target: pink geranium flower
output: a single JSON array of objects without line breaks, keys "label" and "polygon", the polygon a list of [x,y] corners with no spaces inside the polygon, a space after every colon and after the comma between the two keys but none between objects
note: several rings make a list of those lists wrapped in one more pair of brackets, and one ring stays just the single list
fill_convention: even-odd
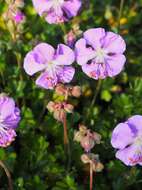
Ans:
[{"label": "pink geranium flower", "polygon": [[77,41],[75,47],[77,63],[81,66],[83,71],[90,77],[94,79],[103,79],[107,77],[111,77],[115,76],[121,72],[124,66],[126,59],[124,55],[123,54],[126,48],[126,46],[125,42],[121,36],[112,32],[107,32],[102,28],[94,28],[86,31],[81,39]]},{"label": "pink geranium flower", "polygon": [[41,43],[38,45],[31,51],[27,54],[24,60],[24,68],[27,74],[31,75],[31,76],[40,71],[41,71],[41,75],[37,78],[36,83],[39,86],[46,89],[52,89],[59,83],[69,83],[73,78],[75,71],[75,69],[71,66],[70,66],[74,61],[75,58],[74,53],[69,47],[63,44],[59,44],[56,51],[51,45],[50,45],[46,43]]},{"label": "pink geranium flower", "polygon": [[51,24],[54,23],[61,23],[65,21],[67,21],[71,18],[77,15],[78,12],[81,6],[81,1],[79,0],[41,0],[32,0],[33,2],[33,4],[36,10],[39,14],[40,16],[44,16],[47,22]]}]

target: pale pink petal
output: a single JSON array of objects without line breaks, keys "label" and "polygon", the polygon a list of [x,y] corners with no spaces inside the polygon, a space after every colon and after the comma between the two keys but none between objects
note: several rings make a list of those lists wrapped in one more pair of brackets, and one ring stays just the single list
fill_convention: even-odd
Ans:
[{"label": "pale pink petal", "polygon": [[66,13],[68,17],[69,18],[70,18],[77,15],[78,12],[80,8],[82,3],[81,2],[80,0],[68,0],[70,1],[65,1],[63,5],[63,9]]},{"label": "pale pink petal", "polygon": [[73,50],[67,46],[63,44],[59,44],[57,48],[55,61],[57,65],[70,65],[74,62],[75,58],[75,56]]},{"label": "pale pink petal", "polygon": [[126,58],[125,57],[123,54],[115,54],[117,55],[109,56],[106,58],[106,63],[105,63],[107,67],[108,76],[112,77],[117,75],[118,74],[123,70],[125,62],[126,62]]},{"label": "pale pink petal", "polygon": [[141,163],[142,159],[142,151],[141,147],[138,148],[137,146],[133,145],[130,146],[124,149],[117,151],[116,156],[116,158],[120,159],[125,165],[129,166],[133,166],[137,164]]},{"label": "pale pink petal", "polygon": [[112,134],[111,143],[113,147],[118,149],[122,149],[131,144],[132,142],[133,144],[134,137],[135,139],[133,132],[132,133],[130,126],[125,123],[121,123],[117,125],[115,129],[114,129]]},{"label": "pale pink petal", "polygon": [[37,78],[36,83],[37,86],[47,89],[52,89],[56,86],[57,82],[57,78],[56,75],[52,75],[52,74],[48,72],[45,72],[43,73]]},{"label": "pale pink petal", "polygon": [[82,38],[83,39],[78,40],[75,45],[75,51],[77,63],[80,65],[83,65],[87,63],[87,62],[95,57],[95,54],[91,47],[86,48],[88,47],[86,47],[87,43],[86,45],[86,40]]},{"label": "pale pink petal", "polygon": [[103,41],[103,48],[105,48],[108,52],[109,53],[115,53],[119,54],[123,53],[126,49],[126,44],[122,37],[119,35],[112,32],[106,32],[106,35]]},{"label": "pale pink petal", "polygon": [[105,34],[105,30],[102,28],[92,28],[94,29],[90,29],[85,32],[84,33],[84,37],[88,44],[92,46],[96,49],[96,48],[100,48],[102,45],[102,39],[104,38]]},{"label": "pale pink petal", "polygon": [[46,68],[46,64],[51,61],[52,61],[54,55],[54,51],[55,52],[53,47],[45,43],[42,43],[38,45],[32,50],[34,51],[30,51],[26,56],[24,60],[24,70],[25,70],[27,74],[32,75],[39,71],[41,71]]},{"label": "pale pink petal", "polygon": [[57,74],[59,82],[63,83],[67,83],[71,82],[73,78],[75,73],[75,69],[73,67],[69,66],[65,66],[63,67],[59,70],[58,70]]}]

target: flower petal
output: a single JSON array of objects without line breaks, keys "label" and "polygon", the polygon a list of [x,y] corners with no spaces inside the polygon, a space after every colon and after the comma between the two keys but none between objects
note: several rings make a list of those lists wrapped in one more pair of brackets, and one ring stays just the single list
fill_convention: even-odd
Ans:
[{"label": "flower petal", "polygon": [[5,118],[11,116],[12,113],[13,115],[15,108],[15,103],[13,99],[5,96],[1,96],[3,97],[0,97],[0,119],[4,120]]},{"label": "flower petal", "polygon": [[36,81],[36,85],[38,85],[40,87],[47,89],[52,89],[56,86],[57,82],[57,78],[56,75],[54,75],[48,72],[45,72],[43,73],[38,77]]},{"label": "flower petal", "polygon": [[20,111],[18,107],[15,107],[14,112],[15,113],[10,113],[12,114],[5,118],[5,119],[2,123],[7,127],[12,128],[13,129],[17,127],[19,122],[21,118],[20,115]]},{"label": "flower petal", "polygon": [[45,69],[47,63],[51,61],[52,61],[54,55],[54,51],[55,52],[53,47],[48,44],[44,43],[40,43],[40,44],[36,46],[33,50],[34,51],[30,51],[26,56],[24,60],[24,68],[27,74],[32,75],[39,71],[43,70],[44,69]]},{"label": "flower petal", "polygon": [[83,39],[78,40],[75,45],[75,51],[77,62],[79,65],[83,65],[87,63],[87,62],[95,57],[95,54],[93,50],[91,49],[93,48],[86,48],[86,40],[82,38]]},{"label": "flower petal", "polygon": [[49,10],[52,6],[52,1],[42,0],[42,3],[41,0],[32,0],[34,6],[36,10],[39,14],[41,17],[43,13]]},{"label": "flower petal", "polygon": [[139,132],[142,132],[142,116],[140,115],[137,115],[130,117],[127,122],[133,132],[134,131],[135,133]]},{"label": "flower petal", "polygon": [[105,63],[107,68],[108,76],[112,77],[115,76],[120,73],[123,69],[124,65],[126,61],[126,59],[124,55],[120,54],[115,54],[117,55],[109,56],[106,58],[106,63]]},{"label": "flower petal", "polygon": [[138,146],[132,145],[124,149],[117,151],[116,156],[116,158],[120,159],[125,165],[129,166],[133,166],[142,162],[142,149],[137,147]]},{"label": "flower petal", "polygon": [[122,149],[129,145],[133,142],[134,138],[134,134],[132,132],[130,128],[127,124],[123,123],[121,123],[117,125],[113,131],[111,139],[111,143],[113,147],[118,149]]},{"label": "flower petal", "polygon": [[102,79],[106,78],[107,74],[106,69],[104,64],[99,64],[91,62],[93,63],[89,64],[86,64],[82,66],[82,69],[85,74],[91,78],[98,80],[98,79]]},{"label": "flower petal", "polygon": [[2,129],[4,130],[0,131],[0,147],[5,147],[9,146],[12,142],[12,140],[13,142],[16,136],[16,133],[14,129]]},{"label": "flower petal", "polygon": [[59,82],[63,83],[67,83],[71,82],[71,81],[73,78],[75,73],[75,69],[73,67],[69,66],[65,66],[59,70],[57,74]]},{"label": "flower petal", "polygon": [[115,53],[119,54],[123,53],[126,49],[126,44],[122,37],[119,35],[112,32],[106,32],[106,35],[103,41],[103,48],[104,48],[110,53]]},{"label": "flower petal", "polygon": [[68,18],[70,18],[77,15],[78,12],[80,8],[82,3],[81,2],[80,0],[72,0],[70,1],[65,1],[63,5],[63,9],[67,15]]},{"label": "flower petal", "polygon": [[59,44],[57,48],[56,55],[57,56],[55,60],[56,64],[59,65],[70,65],[74,62],[75,58],[75,56],[73,50],[67,46],[63,44]]},{"label": "flower petal", "polygon": [[92,47],[96,49],[96,48],[100,48],[102,44],[102,39],[104,38],[105,34],[105,30],[102,28],[92,28],[94,29],[90,29],[85,32],[84,33],[84,38],[86,39],[87,43],[91,45]]}]

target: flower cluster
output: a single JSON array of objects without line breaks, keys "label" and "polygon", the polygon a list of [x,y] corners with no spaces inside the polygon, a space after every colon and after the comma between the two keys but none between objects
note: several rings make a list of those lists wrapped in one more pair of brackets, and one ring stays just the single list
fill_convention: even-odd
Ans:
[{"label": "flower cluster", "polygon": [[126,122],[118,124],[114,130],[112,134],[111,143],[114,148],[118,149],[117,153],[116,154],[116,158],[120,159],[124,164],[128,165],[133,166],[137,164],[142,165],[142,116],[138,115],[135,115],[128,119]]},{"label": "flower cluster", "polygon": [[14,100],[6,95],[7,94],[0,94],[0,147],[6,147],[11,144],[11,142],[15,139],[16,135],[15,129],[16,129],[20,120],[20,111],[18,107],[16,107]]},{"label": "flower cluster", "polygon": [[103,167],[103,164],[100,162],[99,157],[99,156],[95,154],[90,152],[91,150],[95,145],[96,144],[100,144],[101,140],[101,135],[97,133],[92,131],[85,126],[84,125],[80,125],[79,127],[79,131],[75,131],[74,136],[74,141],[79,142],[80,144],[83,148],[85,152],[81,157],[82,162],[85,164],[90,164],[91,169],[95,172],[99,172],[102,171]]},{"label": "flower cluster", "polygon": [[24,62],[24,68],[27,73],[32,76],[38,71],[42,71],[42,73],[36,81],[37,85],[46,89],[52,89],[59,83],[67,83],[71,82],[75,73],[75,69],[70,65],[76,60],[79,65],[81,65],[83,71],[90,77],[94,79],[99,79],[99,78],[103,79],[107,77],[107,76],[112,77],[118,74],[122,71],[126,59],[123,53],[126,47],[125,42],[120,35],[116,34],[112,32],[107,32],[102,28],[98,28],[94,29],[90,29],[86,31],[83,35],[84,37],[77,41],[75,45],[75,52],[69,47],[63,44],[59,44],[56,51],[51,45],[45,43],[41,43],[38,45],[31,51],[26,55]]},{"label": "flower cluster", "polygon": [[55,23],[55,24],[62,23],[69,20],[71,18],[77,15],[78,12],[81,6],[81,1],[79,0],[42,0],[42,3],[41,0],[32,0],[33,2],[33,4],[36,10],[39,14],[39,15],[44,17],[48,23],[52,24]]},{"label": "flower cluster", "polygon": [[84,148],[85,152],[90,152],[90,151],[95,145],[96,144],[100,144],[101,139],[101,135],[98,134],[98,133],[90,131],[90,129],[87,129],[87,127],[83,125],[80,125],[79,127],[79,131],[75,131],[74,136],[74,140],[78,142],[80,142],[81,146]]},{"label": "flower cluster", "polygon": [[56,102],[50,101],[47,106],[47,108],[49,111],[49,112],[53,113],[54,118],[58,121],[63,122],[66,116],[66,113],[72,113],[74,108],[73,105],[69,104],[65,102]]},{"label": "flower cluster", "polygon": [[81,87],[79,86],[65,86],[62,84],[58,84],[55,89],[55,92],[59,95],[64,96],[66,100],[68,97],[68,96],[72,96],[77,98],[81,96]]},{"label": "flower cluster", "polygon": [[75,69],[71,66],[70,65],[74,62],[75,58],[74,53],[69,47],[63,44],[59,44],[56,50],[50,45],[46,43],[40,43],[31,51],[26,55],[24,62],[24,68],[27,74],[31,76],[40,71],[42,72],[40,76],[37,78],[36,83],[39,86],[46,89],[52,89],[59,83],[69,83],[73,78],[75,71]]},{"label": "flower cluster", "polygon": [[91,166],[93,171],[96,172],[101,172],[104,168],[103,164],[101,163],[99,159],[99,155],[98,154],[90,153],[88,154],[83,154],[81,157],[82,162],[85,164],[90,164],[90,166]]},{"label": "flower cluster", "polygon": [[115,76],[121,72],[124,66],[126,59],[124,55],[123,54],[126,48],[126,46],[125,42],[121,36],[112,32],[107,32],[102,28],[92,28],[83,33],[83,37],[77,41],[75,45],[76,59],[78,64],[81,65],[83,72],[87,74],[90,77],[94,79],[103,79],[107,77],[111,77]]},{"label": "flower cluster", "polygon": [[25,17],[25,16],[20,9],[24,7],[24,1],[22,0],[16,0],[14,1],[9,3],[9,6],[7,12],[6,11],[4,15],[5,19],[9,19],[14,21],[16,25],[17,24],[18,24],[24,21]]}]

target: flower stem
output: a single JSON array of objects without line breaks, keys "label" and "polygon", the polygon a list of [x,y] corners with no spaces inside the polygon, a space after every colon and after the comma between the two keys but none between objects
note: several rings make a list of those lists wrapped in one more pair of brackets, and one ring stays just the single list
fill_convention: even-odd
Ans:
[{"label": "flower stem", "polygon": [[124,4],[124,0],[121,0],[120,3],[119,13],[118,20],[118,32],[119,34],[121,23],[120,25],[120,20],[122,16]]},{"label": "flower stem", "polygon": [[92,163],[90,163],[90,190],[93,190],[93,172]]},{"label": "flower stem", "polygon": [[67,124],[66,113],[63,120],[64,134],[64,145],[67,145],[69,143],[68,136]]},{"label": "flower stem", "polygon": [[102,83],[101,79],[99,79],[96,87],[96,92],[93,99],[91,103],[91,109],[93,107],[95,103],[99,92],[101,87],[101,83]]},{"label": "flower stem", "polygon": [[13,190],[12,179],[11,180],[11,175],[8,169],[4,163],[0,160],[0,165],[4,170],[8,179],[9,189],[9,190]]}]

